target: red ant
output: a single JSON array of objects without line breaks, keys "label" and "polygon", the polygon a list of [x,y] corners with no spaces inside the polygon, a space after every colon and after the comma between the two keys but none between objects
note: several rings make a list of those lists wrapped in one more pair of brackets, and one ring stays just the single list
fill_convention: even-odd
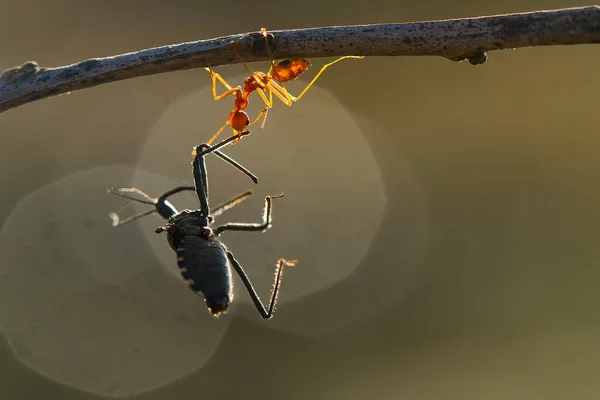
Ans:
[{"label": "red ant", "polygon": [[[264,127],[268,111],[273,105],[273,95],[289,106],[300,99],[328,67],[344,59],[352,58],[363,59],[363,56],[345,56],[323,66],[314,78],[296,98],[285,89],[284,83],[295,79],[308,69],[311,64],[306,59],[287,59],[274,63],[268,42],[268,33],[264,27],[260,31],[265,38],[271,66],[267,74],[259,71],[253,72],[241,58],[234,47],[235,51],[246,69],[250,72],[250,76],[244,80],[244,87],[233,88],[218,74],[209,67],[205,69],[210,73],[212,80],[213,97],[217,101],[235,93],[234,107],[226,123],[208,140],[207,144],[212,144],[226,126],[230,125],[235,135],[239,137],[249,126],[255,123],[264,115],[264,120],[260,128]],[[243,111],[249,105],[249,95],[255,91],[260,95],[266,106],[252,122],[247,113]],[[217,79],[228,89],[224,93],[217,95],[216,88]],[[270,93],[268,99],[266,93]],[[236,45],[235,41],[232,45]]]}]

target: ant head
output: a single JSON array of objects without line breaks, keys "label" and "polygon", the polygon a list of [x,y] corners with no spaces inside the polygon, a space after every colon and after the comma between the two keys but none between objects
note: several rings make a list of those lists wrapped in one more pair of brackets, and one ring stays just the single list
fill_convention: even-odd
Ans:
[{"label": "ant head", "polygon": [[230,123],[232,128],[237,132],[241,132],[249,125],[250,121],[248,114],[243,111],[237,111],[232,117]]}]

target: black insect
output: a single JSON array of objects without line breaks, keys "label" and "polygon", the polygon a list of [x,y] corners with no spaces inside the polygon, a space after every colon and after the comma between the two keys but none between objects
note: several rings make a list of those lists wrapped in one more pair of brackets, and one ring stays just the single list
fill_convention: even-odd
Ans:
[{"label": "black insect", "polygon": [[[247,175],[257,184],[257,178],[250,171],[217,149],[235,140],[239,136],[233,136],[212,147],[206,144],[202,144],[194,149],[193,172],[195,186],[180,186],[168,191],[154,199],[137,188],[109,188],[108,192],[145,204],[154,205],[153,209],[120,221],[114,212],[110,214],[115,227],[120,226],[152,213],[157,213],[167,220],[167,224],[157,229],[156,234],[166,231],[169,245],[176,253],[180,272],[192,291],[203,296],[209,311],[215,316],[226,314],[229,306],[233,300],[233,287],[231,267],[237,272],[259,312],[264,319],[271,319],[281,283],[283,266],[295,266],[298,260],[279,259],[276,265],[274,282],[268,310],[264,306],[243,268],[224,244],[218,240],[218,236],[225,231],[242,231],[263,232],[270,228],[272,223],[272,200],[284,196],[265,196],[265,210],[262,223],[230,223],[211,228],[215,217],[245,200],[251,195],[250,191],[244,192],[217,207],[211,212],[209,205],[205,155],[212,152]],[[179,192],[196,190],[201,209],[179,211],[166,199]],[[136,198],[131,194],[136,194],[143,199]]]}]

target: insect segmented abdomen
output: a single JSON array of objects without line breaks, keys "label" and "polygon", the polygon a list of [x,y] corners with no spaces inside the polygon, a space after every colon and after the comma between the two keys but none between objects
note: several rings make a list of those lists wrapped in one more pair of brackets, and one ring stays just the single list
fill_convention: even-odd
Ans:
[{"label": "insect segmented abdomen", "polygon": [[226,252],[222,244],[217,241],[206,240],[196,236],[186,236],[181,241],[176,251],[178,265],[182,276],[187,282],[191,290],[204,296],[205,301],[210,311],[215,314],[225,311],[232,300],[233,286],[231,272]]}]

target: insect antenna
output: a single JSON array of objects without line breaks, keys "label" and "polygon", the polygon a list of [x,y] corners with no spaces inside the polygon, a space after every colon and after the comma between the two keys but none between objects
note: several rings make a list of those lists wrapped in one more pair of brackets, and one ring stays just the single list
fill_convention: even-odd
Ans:
[{"label": "insect antenna", "polygon": [[[107,192],[130,200],[114,212],[109,213],[109,217],[111,218],[113,227],[118,227],[136,220],[147,215],[157,212],[156,208],[149,210],[121,220],[118,214],[121,211],[132,201],[150,205],[155,205],[155,199],[153,199],[145,193],[138,189],[134,188],[108,188]],[[141,199],[133,196],[131,193],[134,193],[143,198]]]},{"label": "insect antenna", "polygon": [[[152,198],[142,191],[136,188],[110,188],[106,190],[108,192],[130,200],[114,212],[109,214],[109,216],[113,222],[113,227],[117,227],[133,221],[155,212],[159,214],[162,218],[167,219],[176,214],[177,210],[175,208],[167,199],[169,197],[183,191],[191,191],[195,190],[195,186],[179,186],[165,192],[157,198]],[[154,209],[144,212],[122,220],[119,219],[118,213],[132,201],[135,201],[140,203],[154,206]],[[143,198],[141,199],[130,194],[133,193]]]},{"label": "insect antenna", "polygon": [[155,209],[148,210],[139,214],[137,214],[131,217],[121,220],[117,213],[125,207],[125,205],[115,212],[113,212],[109,213],[109,216],[112,220],[112,226],[114,227],[118,227],[126,224],[136,220],[147,215],[151,214],[156,213]]},{"label": "insect antenna", "polygon": [[[107,189],[107,192],[127,199],[145,204],[152,205],[155,203],[155,199],[151,197],[142,191],[136,188],[114,188],[112,187]],[[134,193],[143,198],[143,199],[134,196],[129,193]]]}]

